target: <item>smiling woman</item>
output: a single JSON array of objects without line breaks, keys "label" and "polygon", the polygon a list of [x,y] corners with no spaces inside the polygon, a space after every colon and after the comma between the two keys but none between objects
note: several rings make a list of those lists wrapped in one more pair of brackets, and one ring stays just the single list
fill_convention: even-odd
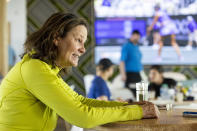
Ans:
[{"label": "smiling woman", "polygon": [[87,27],[85,21],[70,13],[56,13],[49,18],[40,29],[28,37],[25,43],[25,51],[21,61],[16,64],[10,71],[3,80],[0,86],[0,131],[51,131],[55,128],[57,120],[57,114],[59,115],[68,122],[74,125],[85,128],[90,128],[99,125],[111,122],[119,121],[134,120],[144,118],[149,118],[158,117],[157,109],[153,104],[149,103],[130,105],[127,103],[94,100],[83,97],[72,90],[63,80],[59,75],[60,70],[64,70],[68,67],[77,66],[79,58],[85,51],[84,44],[87,38]]},{"label": "smiling woman", "polygon": [[56,65],[57,66],[64,70],[65,67],[72,66],[77,66],[78,62],[78,57],[82,55],[85,51],[84,44],[87,38],[87,26],[86,22],[82,19],[81,18],[77,18],[75,15],[67,13],[68,14],[62,13],[56,13],[51,16],[40,29],[29,36],[24,45],[25,47],[25,51],[24,55],[27,54],[33,58],[35,59],[39,59],[47,63],[52,65],[53,69]]},{"label": "smiling woman", "polygon": [[66,37],[62,39],[61,38],[53,41],[58,48],[59,56],[56,61],[57,65],[63,68],[69,66],[77,66],[78,64],[79,57],[85,52],[84,44],[86,40],[87,36],[87,30],[85,26],[83,25],[79,25],[75,27],[68,32],[67,37]]}]

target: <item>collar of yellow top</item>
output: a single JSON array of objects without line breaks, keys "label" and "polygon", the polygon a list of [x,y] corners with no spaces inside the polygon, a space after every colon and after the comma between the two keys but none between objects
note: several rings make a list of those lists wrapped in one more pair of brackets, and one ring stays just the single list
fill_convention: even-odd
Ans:
[{"label": "collar of yellow top", "polygon": [[[56,73],[54,74],[58,74],[61,69],[57,66],[54,68],[52,68],[52,65],[50,65],[43,61],[45,63]],[[31,59],[28,54],[25,54],[23,57],[22,61],[25,61]],[[41,59],[40,61],[42,61]]]},{"label": "collar of yellow top", "polygon": [[[54,69],[51,69],[57,74],[58,74],[60,70],[61,69],[56,66]],[[50,66],[51,66],[51,65],[50,64]]]}]

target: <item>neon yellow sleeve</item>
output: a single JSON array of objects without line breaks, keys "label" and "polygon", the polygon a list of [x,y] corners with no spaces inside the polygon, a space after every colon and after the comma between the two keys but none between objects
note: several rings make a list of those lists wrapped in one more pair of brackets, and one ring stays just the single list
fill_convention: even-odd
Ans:
[{"label": "neon yellow sleeve", "polygon": [[21,74],[25,84],[28,90],[37,98],[46,105],[55,111],[59,115],[67,121],[72,124],[81,127],[86,128],[90,128],[99,125],[111,122],[119,121],[134,120],[142,118],[142,109],[139,105],[120,106],[125,103],[113,102],[107,102],[95,100],[88,99],[81,96],[76,93],[70,89],[68,85],[51,70],[50,66],[43,62],[39,60],[31,59],[31,60],[24,62],[21,67]]},{"label": "neon yellow sleeve", "polygon": [[70,93],[75,97],[76,97],[77,100],[78,98],[78,102],[79,101],[83,104],[84,104],[88,106],[99,107],[109,107],[118,106],[122,106],[128,104],[127,102],[123,102],[111,101],[102,101],[100,100],[87,98],[77,94],[75,91],[71,91],[73,90],[69,88],[71,87],[68,87],[69,86],[62,80],[64,79],[60,79],[62,84],[64,84],[64,85],[66,88],[67,86],[69,91],[70,89]]},{"label": "neon yellow sleeve", "polygon": [[109,101],[103,101],[95,99],[86,98],[81,96],[78,96],[81,98],[79,100],[84,104],[89,105],[87,106],[101,107],[107,107],[122,106],[128,104],[127,102],[123,102]]}]

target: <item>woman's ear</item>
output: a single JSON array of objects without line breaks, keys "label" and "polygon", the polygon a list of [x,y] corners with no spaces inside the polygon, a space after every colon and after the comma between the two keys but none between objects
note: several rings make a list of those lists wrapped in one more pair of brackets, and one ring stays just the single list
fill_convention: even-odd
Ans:
[{"label": "woman's ear", "polygon": [[53,42],[57,47],[58,45],[58,40],[56,39],[54,39]]},{"label": "woman's ear", "polygon": [[60,39],[61,38],[59,38],[57,33],[55,33],[53,37],[53,43],[57,46],[58,46]]}]

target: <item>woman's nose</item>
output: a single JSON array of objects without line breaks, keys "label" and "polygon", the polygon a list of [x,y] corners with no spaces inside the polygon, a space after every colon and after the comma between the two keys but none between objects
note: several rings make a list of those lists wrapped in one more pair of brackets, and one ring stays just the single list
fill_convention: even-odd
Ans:
[{"label": "woman's nose", "polygon": [[86,50],[84,46],[84,44],[79,50],[80,53],[83,54],[84,54]]}]

